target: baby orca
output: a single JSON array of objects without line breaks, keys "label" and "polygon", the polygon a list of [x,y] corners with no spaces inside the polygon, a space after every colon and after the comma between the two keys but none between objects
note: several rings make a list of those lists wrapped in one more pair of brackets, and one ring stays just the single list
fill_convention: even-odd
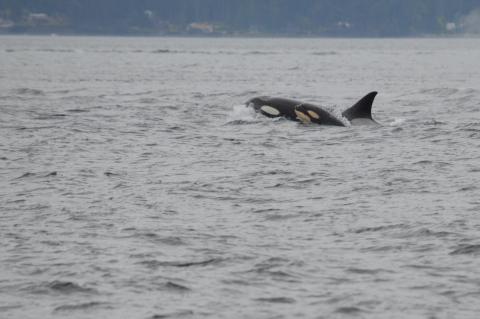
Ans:
[{"label": "baby orca", "polygon": [[253,107],[258,112],[268,117],[284,117],[290,120],[297,121],[304,123],[312,123],[324,125],[347,126],[348,122],[352,125],[365,124],[379,124],[373,120],[371,112],[373,102],[378,92],[371,92],[366,95],[351,107],[346,110],[342,113],[343,119],[339,118],[334,114],[320,106],[295,100],[275,97],[255,97],[246,102],[247,107]]}]

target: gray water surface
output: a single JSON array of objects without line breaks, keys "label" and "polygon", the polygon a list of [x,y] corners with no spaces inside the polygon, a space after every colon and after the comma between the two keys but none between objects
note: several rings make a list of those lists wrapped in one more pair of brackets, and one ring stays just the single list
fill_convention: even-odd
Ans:
[{"label": "gray water surface", "polygon": [[[0,318],[477,318],[480,311],[480,75],[478,67],[480,39],[239,39],[28,37],[1,37],[0,44]],[[255,95],[283,96],[324,105],[339,113],[372,90],[380,91],[372,111],[382,127],[322,127],[266,118],[253,113],[242,104]]]}]

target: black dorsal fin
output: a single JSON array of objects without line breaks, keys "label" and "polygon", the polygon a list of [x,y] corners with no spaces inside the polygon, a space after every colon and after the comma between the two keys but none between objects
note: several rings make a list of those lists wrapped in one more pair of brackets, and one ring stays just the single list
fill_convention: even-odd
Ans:
[{"label": "black dorsal fin", "polygon": [[372,105],[377,93],[376,91],[369,93],[358,101],[358,102],[348,109],[341,114],[350,121],[357,118],[365,118],[373,120],[371,113]]}]

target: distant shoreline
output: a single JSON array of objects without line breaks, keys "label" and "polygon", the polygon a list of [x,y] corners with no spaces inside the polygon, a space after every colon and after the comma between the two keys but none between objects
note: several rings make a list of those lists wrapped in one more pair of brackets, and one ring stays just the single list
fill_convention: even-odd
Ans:
[{"label": "distant shoreline", "polygon": [[28,33],[14,32],[0,32],[0,37],[13,37],[17,36],[34,37],[96,37],[141,38],[185,38],[200,39],[204,38],[211,39],[480,39],[480,34],[432,34],[405,36],[357,36],[347,35],[343,36],[315,35],[299,35],[277,34],[239,34],[217,35],[202,34],[198,35],[194,34],[131,34],[127,33],[123,34],[95,33],[80,33],[76,32],[68,33],[62,32],[58,33],[54,32],[47,32],[43,33],[39,32]]}]

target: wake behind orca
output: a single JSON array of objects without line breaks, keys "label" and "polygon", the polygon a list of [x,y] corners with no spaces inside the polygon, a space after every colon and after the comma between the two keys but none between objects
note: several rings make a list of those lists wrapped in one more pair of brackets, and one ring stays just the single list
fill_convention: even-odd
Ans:
[{"label": "wake behind orca", "polygon": [[297,121],[304,123],[313,123],[323,125],[348,126],[346,124],[379,124],[373,120],[371,112],[373,102],[378,92],[370,92],[349,108],[342,113],[343,119],[338,117],[321,106],[294,100],[282,98],[261,96],[253,98],[246,102],[247,107],[253,107],[258,112],[268,117],[284,117],[290,120]]}]

